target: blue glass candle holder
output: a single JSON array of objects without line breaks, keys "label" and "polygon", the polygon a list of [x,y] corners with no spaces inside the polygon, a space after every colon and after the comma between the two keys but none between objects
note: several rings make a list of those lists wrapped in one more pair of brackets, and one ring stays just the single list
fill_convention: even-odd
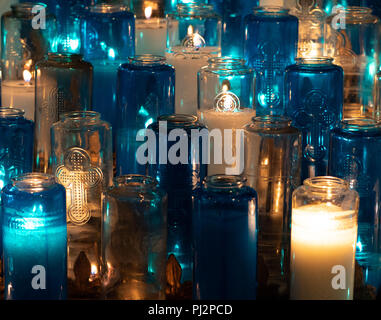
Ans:
[{"label": "blue glass candle holder", "polygon": [[381,191],[379,187],[381,182],[381,124],[371,119],[359,118],[361,119],[346,119],[341,122],[338,128],[333,129],[331,136],[330,157],[329,173],[334,176],[347,180],[351,188],[357,191],[360,197],[360,201],[358,221],[358,233],[356,253],[356,259],[362,267],[365,283],[375,286],[379,292],[381,289],[381,246],[380,213]]},{"label": "blue glass candle holder", "polygon": [[158,116],[166,114],[173,114],[175,111],[175,71],[173,67],[166,64],[164,57],[149,55],[143,55],[130,58],[128,63],[124,64],[119,68],[118,75],[118,104],[119,108],[118,115],[117,140],[116,144],[117,156],[117,175],[130,174],[140,174],[144,175],[146,172],[146,166],[139,164],[136,160],[136,152],[141,143],[137,141],[137,135],[140,129],[145,129],[156,120]]},{"label": "blue glass candle holder", "polygon": [[84,58],[93,64],[94,69],[93,88],[93,110],[99,112],[104,120],[108,122],[115,128],[117,124],[117,71],[120,64],[126,62],[130,56],[134,56],[135,52],[135,21],[134,14],[128,10],[126,6],[114,4],[108,4],[103,3],[89,7],[84,11],[81,28],[81,33]]},{"label": "blue glass candle holder", "polygon": [[245,16],[245,32],[244,53],[245,59],[248,63],[256,72],[255,99],[256,112],[257,116],[276,115],[284,115],[284,106],[283,102],[284,88],[284,72],[287,66],[293,64],[297,55],[298,33],[298,19],[288,13],[287,9],[275,7],[261,7],[254,9],[253,13]]},{"label": "blue glass candle holder", "polygon": [[[158,117],[158,121],[148,127],[155,133],[156,139],[156,153],[151,158],[148,168],[149,176],[155,177],[158,181],[160,185],[168,194],[168,222],[167,251],[169,255],[173,254],[180,265],[182,270],[182,275],[181,279],[183,282],[192,280],[192,268],[193,264],[192,253],[192,195],[194,190],[198,189],[206,175],[207,165],[203,157],[208,151],[207,143],[200,139],[192,139],[192,130],[202,133],[201,130],[206,129],[201,124],[197,122],[197,117],[188,115],[167,115]],[[185,146],[187,155],[183,154],[184,150],[181,151],[182,155],[182,161],[178,162],[174,153],[177,141],[168,141],[169,135],[176,132],[181,134],[181,140],[187,144]]]},{"label": "blue glass candle holder", "polygon": [[318,58],[298,58],[296,64],[287,67],[285,75],[285,95],[286,113],[293,121],[293,125],[302,131],[302,181],[310,177],[327,175],[328,169],[329,145],[330,130],[337,126],[342,117],[343,103],[343,71],[341,67],[332,64],[332,59]]},{"label": "blue glass candle holder", "polygon": [[31,300],[66,299],[67,275],[67,238],[65,189],[55,182],[54,176],[30,173],[16,178],[3,189],[1,197],[2,201],[2,223],[3,241],[5,300]]},{"label": "blue glass candle holder", "polygon": [[222,55],[238,58],[243,58],[244,30],[244,17],[250,13],[252,8],[257,7],[259,2],[258,0],[209,0],[208,3],[213,5],[215,11],[222,17],[223,29],[222,27],[221,49]]},{"label": "blue glass candle holder", "polygon": [[195,195],[195,206],[193,219],[194,237],[194,264],[195,262],[193,289],[194,298],[198,299],[229,300],[239,299],[246,300],[256,298],[257,239],[257,193],[249,187],[245,186],[245,180],[237,176],[216,175],[206,178],[202,187]]},{"label": "blue glass candle holder", "polygon": [[33,148],[33,144],[34,126],[33,122],[24,118],[24,113],[22,110],[11,108],[0,107],[0,136],[2,137],[0,140],[0,190],[6,185],[10,183],[12,178],[28,172],[32,172]]}]

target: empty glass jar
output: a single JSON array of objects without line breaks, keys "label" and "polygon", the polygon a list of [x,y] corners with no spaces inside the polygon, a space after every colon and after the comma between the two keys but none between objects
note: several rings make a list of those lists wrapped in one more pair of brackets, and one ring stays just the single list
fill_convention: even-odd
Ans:
[{"label": "empty glass jar", "polygon": [[47,173],[51,173],[52,168],[51,151],[51,144],[50,129],[53,124],[59,120],[61,115],[68,112],[75,111],[82,111],[90,110],[92,106],[92,88],[93,68],[91,64],[83,60],[81,55],[65,53],[59,54],[53,53],[49,53],[47,57],[36,64],[36,102],[35,123],[34,170]]},{"label": "empty glass jar", "polygon": [[134,175],[116,177],[113,186],[106,191],[103,201],[102,254],[106,270],[103,282],[105,295],[108,299],[129,300],[156,300],[165,298],[166,274],[166,263],[167,259],[166,248],[167,222],[167,198],[165,193],[159,188],[156,180],[150,177]]},{"label": "empty glass jar", "polygon": [[101,296],[101,207],[102,193],[105,187],[111,186],[113,175],[112,148],[112,135],[110,126],[107,122],[100,120],[99,113],[88,111],[86,112],[73,112],[63,115],[60,121],[53,125],[51,130],[52,138],[52,151],[53,169],[57,182],[63,185],[66,191],[68,234],[68,275],[69,297],[73,298],[78,297],[86,298],[97,297]]}]

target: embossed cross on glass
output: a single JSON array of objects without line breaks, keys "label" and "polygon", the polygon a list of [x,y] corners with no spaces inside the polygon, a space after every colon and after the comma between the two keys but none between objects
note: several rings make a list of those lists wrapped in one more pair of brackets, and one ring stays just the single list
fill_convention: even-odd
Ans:
[{"label": "embossed cross on glass", "polygon": [[87,111],[88,112],[74,112],[63,115],[61,120],[53,125],[51,132],[52,136],[52,152],[53,168],[57,181],[65,187],[66,191],[68,234],[68,291],[71,298],[92,298],[101,296],[101,274],[102,270],[101,257],[101,200],[103,188],[111,185],[113,173],[112,148],[112,137],[111,128],[108,123],[101,120],[99,113]]}]

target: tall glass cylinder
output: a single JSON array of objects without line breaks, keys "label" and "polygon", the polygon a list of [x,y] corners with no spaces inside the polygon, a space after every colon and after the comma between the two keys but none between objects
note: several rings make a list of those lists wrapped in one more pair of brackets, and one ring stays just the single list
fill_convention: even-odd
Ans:
[{"label": "tall glass cylinder", "polygon": [[102,193],[105,187],[111,186],[113,175],[112,148],[112,135],[110,126],[107,122],[101,121],[99,113],[87,111],[88,112],[71,112],[62,117],[60,121],[55,123],[51,128],[53,169],[57,182],[65,187],[66,191],[68,234],[68,282],[70,298],[83,298],[100,297],[101,293],[101,207]]},{"label": "tall glass cylinder", "polygon": [[94,70],[93,95],[93,110],[99,112],[104,120],[108,122],[115,128],[117,124],[117,72],[119,66],[135,54],[135,21],[134,14],[129,11],[127,7],[122,5],[101,3],[97,5],[92,6],[85,10],[82,22],[82,41],[84,57],[93,64]]},{"label": "tall glass cylinder", "polygon": [[222,18],[223,27],[222,28],[222,36],[221,45],[222,55],[238,58],[243,58],[244,29],[244,17],[251,12],[251,9],[258,6],[259,2],[258,0],[209,0],[208,3],[213,5],[214,9]]},{"label": "tall glass cylinder", "polygon": [[303,132],[302,145],[303,154],[302,163],[302,181],[310,177],[327,175],[328,171],[329,146],[330,130],[337,126],[342,117],[343,103],[343,71],[341,67],[332,64],[332,59],[318,58],[299,58],[295,64],[287,67],[285,75],[285,97],[286,113],[293,121],[293,125]]},{"label": "tall glass cylinder", "polygon": [[283,102],[284,88],[284,72],[287,66],[293,64],[297,55],[298,35],[298,19],[288,13],[288,10],[278,7],[261,7],[255,9],[253,13],[245,17],[245,32],[244,53],[245,59],[248,63],[255,71],[256,80],[254,104],[255,102],[256,112],[258,116],[271,115],[284,115],[284,106]]},{"label": "tall glass cylinder", "polygon": [[344,70],[344,118],[354,118],[364,116],[371,117],[374,111],[374,102],[373,98],[374,86],[374,78],[378,70],[379,63],[380,43],[381,30],[379,20],[375,15],[373,17],[371,8],[361,7],[350,7],[338,9],[336,14],[332,15],[326,19],[325,50],[325,54],[335,59],[334,63],[341,66]]},{"label": "tall glass cylinder", "polygon": [[[243,147],[242,140],[243,126],[251,121],[251,118],[255,116],[255,111],[253,107],[254,83],[254,71],[246,66],[244,60],[225,57],[209,59],[207,66],[201,68],[198,74],[198,119],[209,129],[210,133],[214,138],[211,143],[210,148],[210,163],[208,166],[208,175],[223,174],[240,175],[243,170]],[[232,137],[231,142],[228,138],[229,133]]]},{"label": "tall glass cylinder", "polygon": [[46,5],[41,3],[29,3],[16,4],[11,6],[11,11],[4,13],[1,19],[1,36],[2,58],[1,66],[2,72],[1,93],[2,105],[8,107],[14,107],[23,109],[27,119],[34,120],[35,98],[34,72],[36,62],[44,58],[52,46],[54,38],[56,34],[56,22],[54,17],[47,12]]},{"label": "tall glass cylinder", "polygon": [[91,64],[83,60],[81,55],[73,54],[63,54],[49,53],[47,58],[37,63],[36,68],[36,103],[35,124],[34,170],[47,173],[51,173],[52,169],[50,127],[59,119],[62,114],[73,111],[89,110],[92,106],[92,86],[93,68]]},{"label": "tall glass cylinder", "polygon": [[164,12],[164,0],[146,1],[133,1],[134,7],[134,12],[136,16],[136,21],[135,25],[136,31],[136,55],[149,54],[165,56],[167,33],[167,23]]},{"label": "tall glass cylinder", "polygon": [[262,296],[268,287],[275,286],[278,295],[287,295],[289,269],[288,271],[288,263],[290,240],[290,230],[291,196],[293,191],[300,183],[301,134],[297,129],[291,126],[291,119],[275,116],[254,117],[252,122],[245,127],[245,167],[244,174],[248,180],[248,184],[258,192],[258,225],[259,229],[258,238],[258,259],[264,263],[268,276],[267,278],[258,278],[259,283],[258,296]]},{"label": "tall glass cylinder", "polygon": [[[171,115],[159,117],[157,122],[150,126],[156,137],[156,151],[152,156],[148,168],[149,175],[156,178],[161,186],[168,194],[168,227],[167,250],[169,255],[173,254],[177,261],[171,268],[175,268],[179,264],[181,267],[181,282],[192,281],[192,269],[193,265],[192,250],[192,193],[199,188],[206,174],[206,162],[208,131],[197,121],[197,117],[188,115]],[[175,290],[179,283],[173,283],[173,289]]]},{"label": "tall glass cylinder", "polygon": [[359,213],[358,218],[358,232],[356,258],[359,263],[363,268],[363,272],[365,283],[372,285],[379,291],[381,288],[381,240],[380,219],[381,217],[379,205],[381,201],[381,191],[379,187],[381,182],[381,164],[380,160],[381,152],[381,124],[371,119],[348,119],[341,122],[340,126],[332,131],[331,140],[329,174],[347,180],[351,188],[357,191],[360,197]]},{"label": "tall glass cylinder", "polygon": [[23,110],[12,108],[0,107],[0,178],[0,190],[6,185],[11,182],[11,179],[22,174],[32,171],[33,151],[33,143],[34,125],[32,121],[25,119]]},{"label": "tall glass cylinder", "polygon": [[54,176],[33,173],[29,173],[16,178],[4,188],[1,195],[2,209],[2,234],[4,261],[4,283],[5,287],[4,294],[6,300],[51,300],[66,299],[67,283],[67,232],[65,206],[65,191],[63,187],[55,182]]},{"label": "tall glass cylinder", "polygon": [[204,300],[232,300],[236,299],[247,300],[256,298],[257,245],[257,195],[255,191],[245,185],[245,179],[237,176],[216,175],[206,178],[200,191],[196,193],[193,225],[194,231],[194,260],[195,264],[193,290],[194,298]]},{"label": "tall glass cylinder", "polygon": [[323,177],[308,178],[293,194],[292,208],[291,243],[291,289],[290,298],[294,300],[353,300],[355,261],[355,252],[357,233],[357,221],[359,202],[359,197],[356,191],[350,189],[348,183],[341,179],[327,176]]},{"label": "tall glass cylinder", "polygon": [[164,57],[149,55],[143,55],[130,58],[128,63],[124,64],[119,68],[118,75],[118,127],[116,128],[117,172],[118,175],[135,173],[145,175],[147,166],[139,164],[136,158],[136,151],[142,143],[138,141],[139,130],[145,129],[156,120],[159,115],[169,114],[173,114],[175,110],[175,69],[167,64]]},{"label": "tall glass cylinder", "polygon": [[166,55],[168,63],[175,67],[176,71],[176,103],[175,108],[177,114],[184,114],[197,115],[197,73],[201,67],[207,65],[208,58],[220,56],[221,28],[221,18],[215,14],[211,5],[179,4],[175,13],[168,14],[168,27],[167,48]]},{"label": "tall glass cylinder", "polygon": [[167,199],[166,194],[159,188],[156,180],[150,177],[134,175],[116,177],[113,187],[107,190],[103,201],[102,254],[106,268],[104,280],[105,295],[108,299],[129,300],[156,300],[165,298],[166,274]]}]

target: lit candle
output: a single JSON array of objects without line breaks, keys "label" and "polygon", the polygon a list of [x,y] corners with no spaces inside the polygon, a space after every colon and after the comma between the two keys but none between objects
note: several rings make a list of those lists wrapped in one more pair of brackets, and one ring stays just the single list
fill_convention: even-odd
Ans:
[{"label": "lit candle", "polygon": [[7,107],[13,107],[25,110],[25,117],[30,120],[34,121],[35,103],[35,87],[34,83],[32,79],[32,74],[27,70],[23,70],[23,76],[24,80],[6,80],[2,81],[1,86],[1,94],[2,106]]},{"label": "lit candle", "polygon": [[[355,246],[357,235],[357,219],[349,217],[356,217],[356,212],[352,210],[345,210],[329,202],[307,205],[292,209],[291,244],[291,299],[313,300],[317,299],[334,300],[342,300],[353,299]],[[342,287],[337,287],[339,283]]]},{"label": "lit candle", "polygon": [[135,23],[136,55],[149,54],[164,56],[166,47],[167,25],[166,20],[162,18],[156,18],[152,17],[152,6],[145,7],[145,19],[137,19]]}]

